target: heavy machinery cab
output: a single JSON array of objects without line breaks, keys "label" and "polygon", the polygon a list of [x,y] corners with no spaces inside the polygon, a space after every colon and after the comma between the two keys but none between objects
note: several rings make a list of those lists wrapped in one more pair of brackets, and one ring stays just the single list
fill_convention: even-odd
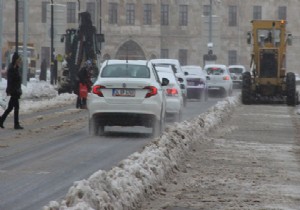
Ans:
[{"label": "heavy machinery cab", "polygon": [[252,44],[251,62],[250,65],[251,72],[246,72],[244,75],[242,93],[242,101],[246,104],[252,103],[263,98],[270,102],[274,99],[286,100],[289,105],[295,104],[295,96],[294,73],[286,73],[286,46],[291,44],[292,34],[287,34],[286,30],[287,20],[251,20],[252,28],[252,32],[248,32],[247,39],[248,44]]},{"label": "heavy machinery cab", "polygon": [[270,78],[273,78],[274,81],[271,83],[277,83],[277,79],[284,78],[286,71],[286,44],[291,42],[287,41],[292,37],[286,35],[286,26],[287,22],[284,20],[253,20],[252,22],[253,30],[252,34],[253,40],[252,65],[259,65],[255,68],[252,66],[253,73],[260,78],[269,78],[268,80],[263,80],[260,82],[266,81],[271,82]]}]

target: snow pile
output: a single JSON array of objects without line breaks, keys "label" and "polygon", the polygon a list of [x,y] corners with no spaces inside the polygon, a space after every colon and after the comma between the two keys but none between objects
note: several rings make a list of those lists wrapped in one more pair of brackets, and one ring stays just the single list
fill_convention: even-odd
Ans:
[{"label": "snow pile", "polygon": [[77,97],[78,96],[74,94],[65,93],[58,95],[55,97],[41,100],[37,101],[33,100],[22,100],[20,103],[20,112],[23,113],[28,113],[38,111],[42,109],[47,109],[47,108],[63,106],[67,104],[74,104],[74,108],[75,106],[75,102]]},{"label": "snow pile", "polygon": [[99,209],[103,210],[124,209],[133,209],[137,208],[141,200],[154,193],[156,188],[162,183],[165,178],[175,172],[179,163],[186,153],[190,151],[195,142],[205,139],[205,134],[227,118],[235,107],[240,103],[240,97],[230,97],[225,100],[218,103],[205,113],[190,121],[186,121],[167,127],[164,132],[160,137],[155,139],[150,143],[140,152],[135,152],[126,159],[121,161],[117,166],[108,171],[99,170],[92,175],[86,180],[76,181],[67,194],[64,200],[60,204],[56,201],[51,201],[48,206],[44,206],[43,210],[90,210]]},{"label": "snow pile", "polygon": [[[57,92],[57,90],[55,90],[54,86],[45,81],[31,81],[27,83],[27,86],[22,85],[22,99],[35,99],[55,97],[58,95]],[[0,83],[0,87],[1,93],[0,98],[4,99],[7,97],[6,94],[5,90],[7,85],[7,80],[3,78],[2,77],[2,81]]]},{"label": "snow pile", "polygon": [[[27,86],[22,85],[22,94],[20,102],[20,114],[33,112],[52,107],[57,107],[68,104],[74,104],[75,108],[75,103],[77,96],[74,94],[70,94],[66,93],[58,95],[57,91],[54,86],[49,83],[50,82],[42,81],[32,80],[27,83]],[[0,114],[2,114],[6,108],[8,104],[10,96],[7,96],[5,91],[7,84],[7,79],[2,78],[0,85]]]}]

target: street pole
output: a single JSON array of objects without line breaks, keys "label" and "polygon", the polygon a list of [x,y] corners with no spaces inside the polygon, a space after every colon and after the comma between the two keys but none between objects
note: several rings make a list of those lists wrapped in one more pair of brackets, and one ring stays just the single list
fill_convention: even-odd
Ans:
[{"label": "street pole", "polygon": [[209,43],[212,43],[212,0],[210,0],[210,7],[209,22]]},{"label": "street pole", "polygon": [[54,15],[53,0],[51,0],[51,45],[50,49],[51,53],[51,57],[50,74],[50,82],[53,86],[54,82],[54,24],[53,26],[54,22]]},{"label": "street pole", "polygon": [[15,34],[16,32],[15,37],[15,52],[18,53],[18,43],[19,45],[18,37],[19,39],[18,34],[18,25],[19,19],[18,10],[19,6],[18,4],[18,0],[15,0]]},{"label": "street pole", "polygon": [[23,7],[24,13],[24,20],[23,37],[23,66],[22,77],[22,81],[23,85],[27,86],[28,68],[28,61],[27,48],[28,30],[28,0],[23,0],[24,4],[24,9]]},{"label": "street pole", "polygon": [[[99,31],[101,35],[102,33],[102,0],[100,0],[99,11],[100,9],[100,16]],[[100,56],[101,54],[102,43],[101,41],[99,45],[100,51]]]},{"label": "street pole", "polygon": [[2,58],[2,41],[3,25],[3,0],[0,0],[0,20],[1,18],[0,23],[0,66],[1,64],[0,69],[0,83],[2,80],[2,61],[3,63]]}]

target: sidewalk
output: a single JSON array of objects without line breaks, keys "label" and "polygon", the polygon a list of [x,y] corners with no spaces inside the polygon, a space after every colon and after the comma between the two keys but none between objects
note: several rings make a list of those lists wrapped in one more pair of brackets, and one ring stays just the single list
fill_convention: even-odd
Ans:
[{"label": "sidewalk", "polygon": [[184,160],[174,175],[166,182],[147,200],[137,209],[146,210],[219,210],[253,210],[288,210],[300,210],[300,116],[295,114],[296,108],[283,105],[274,106],[264,105],[241,105],[234,111],[232,116],[213,132],[205,140],[201,140]]}]

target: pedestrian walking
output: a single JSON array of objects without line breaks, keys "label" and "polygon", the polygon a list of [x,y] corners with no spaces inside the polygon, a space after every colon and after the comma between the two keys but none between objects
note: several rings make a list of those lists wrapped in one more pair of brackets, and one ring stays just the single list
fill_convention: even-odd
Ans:
[{"label": "pedestrian walking", "polygon": [[91,79],[90,71],[92,67],[92,62],[89,60],[87,60],[83,67],[80,70],[77,75],[78,79],[77,87],[78,89],[77,95],[78,95],[76,104],[76,108],[86,108],[86,104],[87,96],[88,92],[90,92],[92,84]]},{"label": "pedestrian walking", "polygon": [[10,95],[10,98],[7,109],[5,110],[3,114],[0,118],[0,127],[4,129],[4,122],[10,112],[14,109],[14,129],[23,129],[19,122],[19,100],[22,94],[21,83],[22,80],[21,77],[19,69],[22,61],[21,57],[19,56],[17,52],[16,51],[13,55],[11,64],[10,65],[7,74],[7,85],[6,92],[9,97]]}]

